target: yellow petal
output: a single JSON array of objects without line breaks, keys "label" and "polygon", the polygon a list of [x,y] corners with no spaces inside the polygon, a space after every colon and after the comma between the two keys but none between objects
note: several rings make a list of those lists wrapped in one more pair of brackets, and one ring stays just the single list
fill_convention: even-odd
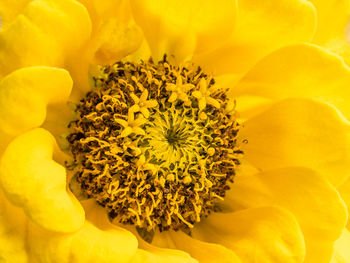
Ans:
[{"label": "yellow petal", "polygon": [[349,29],[347,26],[347,29],[345,33],[343,35],[333,38],[325,44],[323,45],[322,46],[326,48],[326,49],[339,55],[342,57],[347,65],[350,65],[350,47],[349,43],[350,39],[349,33]]},{"label": "yellow petal", "polygon": [[110,19],[105,21],[93,37],[89,44],[90,46],[90,51],[93,57],[93,62],[97,64],[110,64],[121,59],[126,56],[137,50],[140,46],[142,42],[142,33],[140,29],[136,25],[132,24],[131,25],[122,23],[119,19]]},{"label": "yellow petal", "polygon": [[0,5],[1,26],[3,28],[5,27],[16,18],[18,14],[22,12],[22,11],[25,7],[31,0],[19,0],[15,1],[9,0],[1,0]]},{"label": "yellow petal", "polygon": [[312,170],[299,167],[292,167],[273,170],[254,175],[246,173],[241,176],[238,175],[225,200],[225,205],[230,206],[233,210],[270,205],[276,205],[287,208],[296,218],[300,226],[305,239],[306,251],[306,263],[318,263],[329,262],[332,255],[334,242],[339,238],[347,221],[347,212],[343,201],[334,187],[322,176]]},{"label": "yellow petal", "polygon": [[350,10],[350,2],[346,0],[308,0],[313,3],[317,11],[317,30],[313,40],[313,42],[321,45],[329,41],[335,37],[339,36],[344,34],[347,24],[349,20]]},{"label": "yellow petal", "polygon": [[72,86],[72,80],[69,74],[66,70],[46,67],[31,67],[17,70],[4,78],[0,83],[0,144],[4,145],[10,139],[14,136],[18,135],[28,130],[41,125],[44,121],[46,116],[46,108],[48,104],[59,103],[67,100],[69,96]]},{"label": "yellow petal", "polygon": [[94,32],[98,31],[100,27],[104,22],[104,21],[108,20],[112,18],[118,18],[122,23],[129,22],[132,18],[131,10],[128,1],[124,0],[77,0],[81,3],[86,7],[88,11],[93,22],[93,30]]},{"label": "yellow petal", "polygon": [[17,19],[6,28],[0,32],[0,78],[18,68],[36,65],[59,66],[63,65],[63,58],[60,53],[59,47],[33,24],[29,19],[22,15],[21,15],[16,18]]},{"label": "yellow petal", "polygon": [[217,243],[225,246],[233,250],[243,262],[257,262],[262,263],[279,262],[290,263],[303,262],[305,251],[303,236],[295,217],[288,210],[277,207],[260,207],[243,210],[233,213],[215,213],[210,216],[193,229],[193,237],[213,243]]},{"label": "yellow petal", "polygon": [[350,234],[348,230],[346,228],[343,232],[342,236],[335,242],[334,255],[332,259],[331,263],[346,263],[350,262]]},{"label": "yellow petal", "polygon": [[[122,225],[117,222],[117,220],[114,220],[113,224],[120,225],[124,227],[134,234],[138,239],[139,244],[139,248],[135,256],[131,262],[134,263],[193,263],[198,263],[198,261],[193,258],[188,254],[182,250],[165,248],[159,247],[155,245],[150,244],[143,240],[137,232],[135,227],[126,225]],[[141,156],[140,160],[145,158]]]},{"label": "yellow petal", "polygon": [[21,209],[17,208],[10,204],[3,195],[2,191],[0,188],[1,193],[0,194],[0,261],[8,263],[27,263],[26,242],[26,217]]},{"label": "yellow petal", "polygon": [[231,39],[219,48],[213,51],[195,57],[194,61],[201,65],[208,71],[216,75],[227,73],[243,74],[260,59],[272,51],[284,46],[302,42],[307,42],[311,40],[313,36],[316,24],[316,12],[312,4],[307,1],[301,0],[270,0],[266,1],[246,0],[240,0],[238,5],[239,7],[239,14],[235,31]]},{"label": "yellow petal", "polygon": [[152,243],[158,246],[181,250],[186,252],[190,254],[193,258],[197,259],[201,263],[240,263],[241,261],[233,251],[224,247],[224,246],[217,244],[204,242],[200,240],[191,237],[181,231],[164,231],[166,232],[159,233],[157,232],[154,237]]},{"label": "yellow petal", "polygon": [[[350,213],[350,176],[344,183],[337,188],[342,198],[346,204],[349,215]],[[350,221],[349,219],[347,226],[350,231]]]},{"label": "yellow petal", "polygon": [[167,1],[140,0],[132,2],[133,11],[135,20],[143,30],[151,49],[153,58],[157,61],[162,58],[163,54],[168,54],[171,60],[174,54],[176,62],[180,62],[192,55],[194,51],[201,52],[216,47],[225,41],[231,35],[235,23],[236,7],[236,1],[218,0],[220,1],[209,0],[204,2],[199,0],[183,1]]},{"label": "yellow petal", "polygon": [[350,69],[340,57],[322,48],[308,44],[303,44],[283,48],[271,54],[263,59],[248,72],[232,91],[233,96],[247,95],[256,96],[260,96],[268,99],[277,100],[290,97],[303,97],[315,99],[335,105],[346,117],[350,118],[350,109],[349,105],[350,93],[348,86],[350,82]]},{"label": "yellow petal", "polygon": [[157,247],[146,242],[142,240],[139,240],[139,244],[141,249],[138,249],[137,253],[133,262],[138,263],[164,263],[162,262],[171,263],[198,263],[198,261],[193,258],[189,255],[183,251],[174,249],[170,249]]},{"label": "yellow petal", "polygon": [[137,240],[131,233],[121,228],[114,228],[113,226],[103,227],[96,226],[87,220],[82,228],[76,232],[68,234],[57,233],[48,231],[31,224],[29,228],[29,237],[28,241],[32,255],[38,262],[53,263],[73,263],[71,262],[88,263],[94,262],[103,263],[128,263],[135,254],[137,247]]},{"label": "yellow petal", "polygon": [[350,173],[349,160],[349,125],[345,123],[336,110],[325,104],[310,100],[304,99],[290,99],[279,102],[267,110],[245,122],[241,131],[242,138],[247,139],[248,143],[242,146],[246,159],[260,169],[265,170],[290,166],[303,166],[315,169],[328,178],[334,185],[339,185],[346,180]]},{"label": "yellow petal", "polygon": [[77,230],[83,225],[85,218],[84,211],[79,203],[71,193],[66,191],[66,175],[65,168],[57,163],[52,159],[53,155],[60,154],[52,134],[43,129],[34,129],[17,137],[9,144],[2,157],[0,165],[0,181],[6,195],[11,202],[17,206],[22,207],[24,211],[34,222],[43,227],[54,231],[69,232]]},{"label": "yellow petal", "polygon": [[198,261],[189,257],[186,257],[181,254],[174,252],[174,250],[164,249],[154,249],[150,250],[138,249],[136,254],[132,262],[135,263],[165,263],[163,262],[170,263],[198,263]]},{"label": "yellow petal", "polygon": [[0,76],[22,67],[37,65],[61,66],[67,54],[76,52],[81,46],[90,37],[91,23],[89,16],[85,7],[73,0],[63,0],[59,1],[47,0],[34,0],[29,3],[23,11],[10,25],[0,32],[0,67]]}]

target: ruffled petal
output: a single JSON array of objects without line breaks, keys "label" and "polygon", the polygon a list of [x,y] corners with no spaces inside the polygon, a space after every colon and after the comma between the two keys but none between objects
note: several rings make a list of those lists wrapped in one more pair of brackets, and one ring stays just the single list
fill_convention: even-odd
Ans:
[{"label": "ruffled petal", "polygon": [[334,108],[322,103],[316,101],[305,99],[287,99],[276,104],[267,110],[245,122],[241,131],[242,140],[247,139],[248,143],[242,146],[246,159],[258,168],[262,170],[266,170],[288,166],[303,166],[317,170],[326,177],[335,185],[339,185],[347,179],[350,173],[349,156],[350,145],[349,142],[349,125],[342,118]]},{"label": "ruffled petal", "polygon": [[233,210],[270,205],[277,205],[286,208],[294,214],[300,226],[305,239],[306,251],[306,257],[305,262],[318,263],[328,262],[331,260],[334,243],[340,236],[347,221],[347,213],[345,204],[334,187],[322,176],[312,170],[299,167],[290,167],[264,172],[254,175],[247,174],[240,176],[238,175],[225,200],[225,205],[230,206]]},{"label": "ruffled petal", "polygon": [[11,138],[35,127],[39,126],[44,122],[46,115],[46,108],[48,104],[61,103],[67,100],[71,91],[73,83],[69,74],[66,70],[46,67],[30,67],[17,70],[4,78],[0,83],[0,154]]},{"label": "ruffled petal", "polygon": [[231,91],[232,96],[257,96],[273,100],[278,100],[291,97],[303,97],[316,99],[336,106],[345,116],[350,118],[350,109],[349,105],[350,93],[348,86],[350,82],[350,69],[344,62],[342,58],[320,47],[308,44],[303,44],[283,48],[267,56],[254,66]]},{"label": "ruffled petal", "polygon": [[38,263],[89,263],[93,262],[104,263],[129,263],[135,255],[137,247],[137,240],[131,233],[121,228],[107,227],[101,228],[88,221],[86,221],[82,228],[76,232],[68,234],[64,234],[47,231],[32,224],[29,228],[29,236],[28,241],[30,249],[32,255]]},{"label": "ruffled petal", "polygon": [[[350,213],[350,176],[344,183],[337,188],[342,198],[346,204],[348,211],[349,215]],[[350,231],[350,221],[349,219],[347,226]]]},{"label": "ruffled petal", "polygon": [[236,11],[236,1],[224,0],[215,1],[211,0],[207,1],[192,0],[188,1],[165,1],[139,0],[137,1],[132,1],[132,5],[135,19],[138,24],[143,30],[151,49],[153,58],[157,61],[166,53],[170,58],[175,55],[175,61],[180,62],[188,58],[195,52],[202,52],[206,50],[215,48],[226,40],[232,34],[235,23]]},{"label": "ruffled petal", "polygon": [[183,251],[172,249],[161,248],[145,243],[141,246],[144,248],[136,250],[138,251],[135,257],[132,262],[135,263],[161,263],[165,262],[170,263],[197,263],[199,262]]},{"label": "ruffled petal", "polygon": [[344,35],[346,27],[350,17],[350,2],[347,0],[309,0],[315,7],[317,11],[317,28],[316,33],[314,37],[313,42],[321,45],[326,43],[336,37]]},{"label": "ruffled petal", "polygon": [[3,195],[1,188],[0,191],[0,262],[13,263],[27,263],[26,242],[26,217],[21,209],[17,208],[10,204]]},{"label": "ruffled petal", "polygon": [[43,129],[34,129],[17,137],[9,144],[2,157],[0,164],[0,182],[8,199],[17,206],[22,207],[24,211],[34,222],[43,227],[54,231],[69,232],[77,230],[84,224],[85,216],[84,211],[80,204],[72,194],[66,191],[66,175],[65,168],[53,160],[53,155],[57,157],[60,153],[51,134]]},{"label": "ruffled petal", "polygon": [[213,51],[195,57],[194,61],[201,65],[208,71],[216,75],[228,73],[235,73],[240,75],[248,70],[261,58],[271,52],[281,47],[301,42],[307,42],[312,39],[316,25],[316,12],[312,4],[307,1],[301,0],[270,0],[266,1],[246,0],[238,0],[238,17],[235,31],[231,39],[221,47]]},{"label": "ruffled petal", "polygon": [[141,30],[134,24],[130,24],[124,23],[119,20],[115,18],[111,18],[103,23],[90,42],[88,51],[91,55],[92,59],[92,63],[101,65],[110,64],[120,60],[124,57],[130,54],[138,49],[142,43],[143,37]]},{"label": "ruffled petal", "polygon": [[205,219],[193,229],[193,236],[209,242],[221,244],[231,249],[241,258],[242,262],[257,262],[262,263],[279,262],[290,263],[303,262],[305,251],[303,236],[295,217],[288,210],[277,207],[258,207],[244,210],[233,213],[216,213]]},{"label": "ruffled petal", "polygon": [[7,26],[11,22],[22,12],[25,7],[31,0],[18,0],[14,1],[10,0],[2,0],[0,3],[0,18],[1,16],[0,24],[0,28],[3,28]]},{"label": "ruffled petal", "polygon": [[161,233],[157,232],[152,240],[152,244],[162,247],[177,249],[184,251],[190,254],[193,258],[197,259],[201,263],[240,263],[241,261],[237,255],[231,250],[219,244],[209,243],[193,238],[181,231],[166,231]]},{"label": "ruffled petal", "polygon": [[335,242],[334,253],[331,263],[346,263],[350,262],[350,233],[346,228],[343,232],[342,236]]},{"label": "ruffled petal", "polygon": [[16,69],[23,67],[36,65],[59,66],[63,65],[67,55],[73,54],[87,41],[90,36],[91,30],[91,22],[87,11],[84,6],[77,2],[72,0],[63,0],[59,1],[49,0],[35,0],[30,2],[19,16],[9,25],[0,32],[0,77],[7,74]]}]

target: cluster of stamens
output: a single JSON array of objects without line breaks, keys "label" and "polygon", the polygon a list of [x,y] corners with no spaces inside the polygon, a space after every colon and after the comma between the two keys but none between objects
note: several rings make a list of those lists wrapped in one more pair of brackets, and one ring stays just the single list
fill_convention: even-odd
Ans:
[{"label": "cluster of stamens", "polygon": [[77,119],[70,124],[72,131],[68,138],[74,159],[74,177],[86,197],[93,198],[108,211],[109,215],[122,223],[135,225],[146,231],[190,228],[214,210],[218,200],[222,200],[229,188],[228,183],[233,181],[236,167],[239,163],[239,156],[243,152],[238,148],[237,139],[238,126],[235,116],[235,102],[226,97],[226,90],[216,87],[214,79],[202,72],[201,68],[192,65],[182,66],[172,66],[165,58],[156,64],[151,60],[139,63],[119,62],[103,68],[102,73],[96,80],[96,87],[88,93],[77,106]]}]

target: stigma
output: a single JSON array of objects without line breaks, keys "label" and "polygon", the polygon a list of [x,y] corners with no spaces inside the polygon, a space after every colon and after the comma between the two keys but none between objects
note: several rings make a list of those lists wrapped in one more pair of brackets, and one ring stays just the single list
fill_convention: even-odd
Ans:
[{"label": "stigma", "polygon": [[71,134],[67,137],[74,160],[74,177],[86,197],[94,199],[105,208],[110,217],[124,224],[135,225],[140,229],[148,231],[180,230],[193,228],[195,224],[215,210],[217,202],[224,199],[225,193],[233,182],[237,166],[242,153],[237,142],[237,136],[239,125],[236,120],[235,101],[227,97],[227,90],[217,86],[213,77],[203,72],[201,68],[191,64],[179,66],[171,65],[165,57],[155,64],[152,59],[138,63],[130,62],[118,62],[112,65],[101,67],[101,74],[95,77],[95,87],[89,91],[76,107],[77,119],[70,123]]}]

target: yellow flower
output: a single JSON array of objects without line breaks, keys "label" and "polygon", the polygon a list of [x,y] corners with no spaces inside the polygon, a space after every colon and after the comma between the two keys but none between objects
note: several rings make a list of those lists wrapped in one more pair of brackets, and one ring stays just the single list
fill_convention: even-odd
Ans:
[{"label": "yellow flower", "polygon": [[350,12],[350,3],[345,0],[208,0],[167,1],[141,0],[1,0],[0,5],[1,26],[0,38],[0,262],[12,263],[163,262],[276,262],[337,263],[350,262],[350,240],[348,214],[350,204],[349,91],[350,77],[347,23]]}]

